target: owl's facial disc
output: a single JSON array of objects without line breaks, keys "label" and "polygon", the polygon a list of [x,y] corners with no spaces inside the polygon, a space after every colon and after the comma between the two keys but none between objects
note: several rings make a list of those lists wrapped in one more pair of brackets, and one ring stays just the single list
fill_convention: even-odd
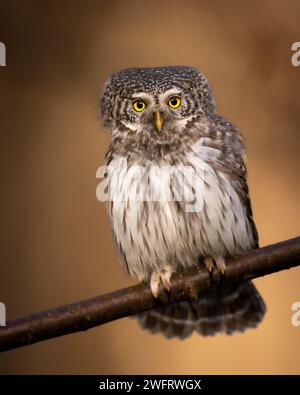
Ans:
[{"label": "owl's facial disc", "polygon": [[104,124],[115,136],[122,132],[124,137],[127,129],[128,135],[131,139],[134,132],[139,133],[148,138],[152,135],[160,141],[172,140],[176,133],[183,133],[188,121],[194,117],[200,117],[215,113],[215,102],[206,78],[200,71],[192,67],[184,66],[164,66],[166,67],[134,68],[125,69],[113,74],[107,81],[101,96],[100,109]]},{"label": "owl's facial disc", "polygon": [[178,88],[173,88],[161,93],[151,93],[140,92],[132,95],[132,106],[133,118],[132,127],[137,126],[139,130],[143,130],[143,128],[151,131],[162,132],[170,127],[176,126],[176,121],[181,120],[185,118],[182,113],[182,107],[184,107],[184,101],[182,97],[182,93]]}]

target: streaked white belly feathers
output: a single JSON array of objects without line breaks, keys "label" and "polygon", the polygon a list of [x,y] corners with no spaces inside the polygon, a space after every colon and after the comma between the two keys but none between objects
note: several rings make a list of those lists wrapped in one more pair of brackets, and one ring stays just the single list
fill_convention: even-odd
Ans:
[{"label": "streaked white belly feathers", "polygon": [[[179,190],[182,183],[182,172],[172,172],[172,184],[169,177],[163,176],[158,167],[151,168],[154,164],[141,158],[128,165],[125,158],[116,157],[110,162],[108,170],[109,189],[113,200],[109,202],[109,213],[116,242],[128,272],[132,275],[136,275],[140,280],[148,279],[154,269],[161,269],[167,264],[186,266],[197,264],[199,256],[210,256],[234,254],[251,248],[254,243],[252,230],[244,207],[232,185],[227,174],[220,172],[216,173],[213,167],[206,164],[207,155],[213,155],[212,149],[203,148],[202,152],[197,149],[186,156],[187,163],[195,172],[197,187],[200,197],[198,210],[189,212],[185,209],[191,210],[191,201],[186,201],[186,195]],[[185,186],[188,195],[195,193],[195,187],[192,181],[188,179]],[[174,201],[174,192],[177,197],[183,196],[183,201]],[[133,166],[142,166],[144,170],[134,171]],[[161,200],[163,196],[165,201],[158,201],[153,199]]]}]

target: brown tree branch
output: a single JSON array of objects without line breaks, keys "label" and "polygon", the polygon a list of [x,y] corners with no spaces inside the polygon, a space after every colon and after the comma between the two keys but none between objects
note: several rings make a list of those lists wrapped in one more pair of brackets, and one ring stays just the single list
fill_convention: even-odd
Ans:
[{"label": "brown tree branch", "polygon": [[172,287],[168,300],[164,302],[153,299],[149,286],[144,283],[82,301],[37,313],[8,322],[6,327],[0,327],[0,352],[13,349],[45,340],[84,330],[124,317],[140,313],[165,303],[170,303],[199,297],[204,292],[226,283],[239,282],[258,277],[300,265],[300,237],[292,239],[258,249],[250,251],[239,256],[231,257],[226,260],[226,267],[224,275],[220,277],[219,272],[214,268],[212,273],[208,272],[204,265],[175,274],[172,278]]}]

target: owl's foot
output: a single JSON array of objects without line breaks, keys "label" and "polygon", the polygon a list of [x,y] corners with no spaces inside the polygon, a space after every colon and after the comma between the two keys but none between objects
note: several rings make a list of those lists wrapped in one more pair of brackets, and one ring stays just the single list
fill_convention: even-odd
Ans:
[{"label": "owl's foot", "polygon": [[212,257],[209,256],[204,258],[204,263],[206,267],[209,272],[210,273],[211,273],[215,265],[214,266],[214,262],[212,258]]},{"label": "owl's foot", "polygon": [[151,275],[150,282],[150,286],[153,297],[157,299],[160,295],[159,294],[159,289],[161,282],[165,290],[170,291],[171,287],[171,276],[173,272],[173,270],[171,266],[170,265],[166,265],[162,270],[158,271],[154,271]]},{"label": "owl's foot", "polygon": [[215,263],[219,271],[222,275],[224,275],[226,267],[226,265],[225,260],[223,256],[218,255],[215,259]]},{"label": "owl's foot", "polygon": [[204,263],[208,271],[212,274],[214,267],[216,267],[219,273],[219,274],[223,276],[225,272],[226,267],[225,258],[219,255],[214,258],[214,259],[210,256],[204,258]]}]

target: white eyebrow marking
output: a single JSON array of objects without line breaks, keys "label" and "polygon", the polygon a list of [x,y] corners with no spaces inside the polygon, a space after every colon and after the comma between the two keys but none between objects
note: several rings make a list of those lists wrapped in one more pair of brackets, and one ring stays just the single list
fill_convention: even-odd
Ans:
[{"label": "white eyebrow marking", "polygon": [[166,98],[171,96],[174,95],[178,95],[182,93],[182,92],[183,91],[178,88],[172,88],[159,95],[159,99],[161,102],[165,100]]},{"label": "white eyebrow marking", "polygon": [[148,99],[146,100],[151,101],[152,97],[151,95],[144,92],[138,92],[140,93],[136,93],[132,95],[133,100],[134,99],[138,98],[143,99]]}]

